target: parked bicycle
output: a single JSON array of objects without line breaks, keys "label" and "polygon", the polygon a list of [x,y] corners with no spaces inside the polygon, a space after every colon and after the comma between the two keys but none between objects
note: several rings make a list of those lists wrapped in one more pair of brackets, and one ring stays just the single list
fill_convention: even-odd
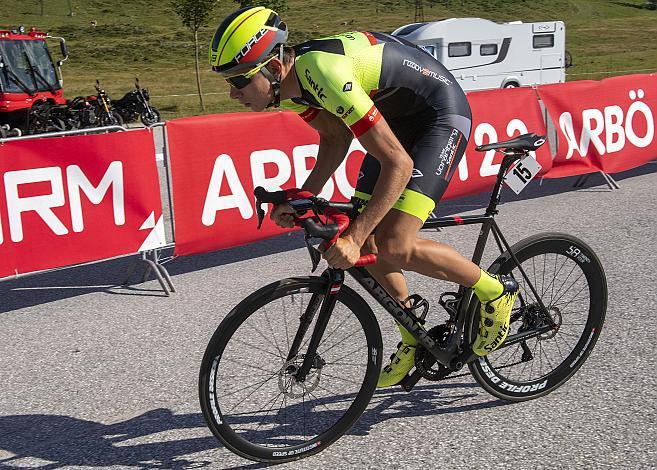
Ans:
[{"label": "parked bicycle", "polygon": [[150,126],[161,121],[160,112],[154,107],[150,105],[150,97],[148,89],[140,87],[139,79],[135,77],[135,90],[127,93],[120,99],[113,102],[114,108],[122,117],[124,122],[134,122],[139,118],[145,126]]},{"label": "parked bicycle", "polygon": [[[369,304],[344,282],[344,270],[329,268],[320,275],[284,279],[265,286],[241,301],[221,322],[209,342],[200,368],[199,387],[201,409],[211,431],[228,449],[250,460],[279,463],[303,458],[321,451],[341,437],[364,412],[374,392],[381,367],[383,350],[380,328]],[[375,261],[371,254],[346,271],[389,313],[419,341],[414,368],[400,385],[409,392],[419,379],[440,380],[467,366],[474,379],[488,392],[501,399],[514,402],[537,398],[556,390],[575,373],[591,353],[604,323],[607,301],[607,284],[602,264],[588,245],[572,235],[553,232],[535,234],[510,246],[495,220],[503,182],[514,178],[526,185],[536,173],[536,163],[528,152],[537,150],[545,141],[544,137],[528,133],[508,141],[479,146],[477,151],[497,150],[504,155],[485,214],[443,217],[426,221],[425,229],[477,224],[482,226],[471,260],[479,265],[491,232],[501,253],[487,271],[514,276],[520,286],[520,294],[512,311],[510,331],[502,346],[485,357],[477,357],[472,350],[479,323],[479,302],[468,288],[442,294],[439,302],[449,316],[446,322],[427,329],[428,303],[417,297],[414,308],[406,308],[388,294],[362,266]],[[288,202],[296,212],[296,224],[303,228],[314,271],[321,257],[311,242],[318,238],[331,245],[357,214],[357,204],[330,202],[299,190],[271,192],[255,188],[259,227],[264,215],[262,204]]]}]

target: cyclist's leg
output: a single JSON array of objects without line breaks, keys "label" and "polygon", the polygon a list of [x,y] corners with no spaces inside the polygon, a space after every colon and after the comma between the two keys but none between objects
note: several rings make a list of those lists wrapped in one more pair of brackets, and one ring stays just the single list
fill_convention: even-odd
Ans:
[{"label": "cyclist's leg", "polygon": [[[417,237],[417,233],[424,222],[415,216],[393,208],[386,216],[377,228],[376,241],[379,260],[394,268],[417,272],[424,275],[453,282],[472,288],[482,304],[479,334],[473,346],[474,353],[483,356],[495,350],[505,339],[509,329],[510,314],[518,292],[518,286],[511,277],[494,277],[463,256],[446,244]],[[398,376],[402,371],[383,369],[382,376],[386,373]],[[411,335],[401,327],[403,342],[410,345],[414,345],[403,338]],[[401,361],[409,370],[413,365]],[[393,361],[401,362],[397,356]]]},{"label": "cyclist's leg", "polygon": [[[392,297],[402,302],[408,297],[409,293],[406,281],[403,273],[400,268],[389,263],[382,259],[375,264],[366,266],[367,271],[381,284]],[[372,233],[361,250],[361,255],[374,254],[378,253],[375,241],[375,235]]]},{"label": "cyclist's leg", "polygon": [[[436,120],[436,124],[416,144],[414,151],[418,159],[427,169],[436,168],[435,174],[439,179],[433,186],[420,179],[412,179],[408,189],[415,189],[427,195],[436,203],[441,199],[463,156],[469,136],[470,112],[463,107],[461,116],[446,114]],[[473,346],[474,353],[483,356],[500,346],[508,334],[511,310],[518,294],[518,286],[513,278],[494,277],[482,269],[477,272],[474,264],[470,264],[469,278],[460,280],[452,274],[447,273],[451,279],[466,287],[471,287],[481,303],[479,333]],[[416,246],[413,268],[430,275],[432,261],[430,257],[435,248],[429,241],[421,241]],[[430,157],[435,148],[439,149],[439,166],[430,166]],[[462,261],[458,266],[465,267]]]},{"label": "cyclist's leg", "polygon": [[[406,306],[410,306],[407,301],[409,294],[407,283],[404,275],[401,269],[383,259],[378,259],[376,264],[369,265],[365,268],[390,295]],[[404,328],[399,324],[397,324],[402,337],[402,343],[406,345],[413,346],[417,345],[417,340]],[[361,251],[361,255],[365,255],[378,252],[375,242],[375,235],[373,234],[368,239]]]},{"label": "cyclist's leg", "polygon": [[[479,280],[479,268],[447,245],[417,238],[417,233],[431,213],[444,193],[451,178],[455,171],[467,145],[468,135],[455,128],[440,122],[422,122],[427,118],[425,114],[420,122],[410,118],[405,122],[407,127],[393,126],[393,130],[409,153],[414,162],[413,174],[403,194],[376,229],[374,245],[379,252],[380,262],[373,266],[371,272],[387,290],[401,300],[408,292],[401,269],[408,269],[407,265],[413,266],[412,270],[432,277],[449,280],[469,287]],[[363,161],[355,194],[365,205],[369,199],[380,171],[380,165],[374,157],[368,154]],[[435,115],[429,115],[429,120],[436,120]]]},{"label": "cyclist's leg", "polygon": [[[414,161],[413,175],[403,194],[376,229],[375,241],[380,267],[371,269],[374,277],[392,294],[400,297],[408,292],[401,270],[412,270],[428,276],[447,280],[472,288],[482,303],[480,334],[475,346],[475,352],[492,351],[502,342],[507,333],[510,313],[517,291],[511,281],[507,284],[491,276],[446,244],[418,238],[417,233],[433,210],[445,191],[465,150],[468,136],[455,127],[440,122],[425,127],[409,152]],[[382,370],[378,386],[388,386],[399,382],[413,366],[414,342],[408,332],[400,326],[402,341],[396,354],[391,357],[391,363]],[[368,154],[362,165],[355,196],[366,202],[369,198],[379,171],[378,162]]]},{"label": "cyclist's leg", "polygon": [[[367,266],[366,269],[389,294],[401,302],[403,302],[409,295],[407,284],[404,276],[400,268],[389,263],[382,259],[375,264]],[[363,204],[367,204],[366,203],[373,191],[380,171],[380,166],[377,160],[369,153],[365,155],[360,169],[359,176],[356,188],[356,198],[360,197]],[[364,255],[377,252],[374,234],[371,234],[360,252]],[[393,127],[395,134],[406,148],[409,140],[407,133],[399,132]]]},{"label": "cyclist's leg", "polygon": [[[385,387],[393,385],[402,380],[414,364],[415,348],[417,341],[407,330],[397,323],[401,336],[401,341],[397,346],[397,350],[391,357],[391,363],[382,368],[377,387]],[[407,283],[403,273],[399,267],[382,258],[378,258],[376,264],[367,266],[366,269],[389,294],[403,303],[409,294]],[[356,192],[356,198],[360,195],[364,204],[372,192],[380,171],[379,163],[372,155],[367,154],[360,169]],[[373,234],[368,239],[361,250],[362,254],[378,253],[375,240],[377,235]],[[407,139],[401,138],[402,144]]]},{"label": "cyclist's leg", "polygon": [[[502,343],[507,335],[511,310],[517,296],[517,285],[513,279],[495,278],[445,244],[417,238],[417,232],[443,195],[467,146],[467,135],[457,128],[438,121],[433,125],[427,127],[410,152],[414,161],[414,176],[409,182],[400,200],[393,207],[398,211],[391,211],[386,217],[376,239],[380,258],[404,270],[411,270],[432,277],[448,280],[473,289],[482,304],[479,336],[475,342],[474,351],[480,356],[492,351]],[[454,126],[459,126],[459,119],[453,119]],[[436,153],[439,158],[436,164]]]}]

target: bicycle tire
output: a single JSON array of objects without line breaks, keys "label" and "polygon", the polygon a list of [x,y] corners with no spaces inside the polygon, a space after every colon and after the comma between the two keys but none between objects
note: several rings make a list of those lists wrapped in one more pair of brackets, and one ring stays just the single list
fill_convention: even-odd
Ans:
[{"label": "bicycle tire", "polygon": [[[300,459],[320,452],[348,431],[365,410],[375,390],[381,366],[382,342],[379,326],[371,308],[356,292],[343,284],[337,296],[337,302],[317,352],[324,365],[312,370],[302,387],[301,399],[293,397],[295,388],[287,374],[287,369],[301,358],[285,363],[291,338],[297,328],[290,330],[287,320],[288,312],[285,306],[281,309],[279,305],[297,300],[300,314],[308,307],[303,301],[309,294],[308,304],[327,292],[327,279],[318,277],[287,278],[261,288],[240,302],[219,325],[208,344],[199,372],[199,395],[202,412],[208,426],[216,438],[230,450],[241,456],[255,461],[280,463]],[[249,371],[264,372],[265,381],[253,383],[252,388],[258,385],[250,396],[241,400],[250,402],[265,394],[263,401],[270,400],[262,409],[253,412],[255,418],[234,410],[241,402],[229,409],[231,402],[241,399],[241,387],[250,380],[239,380],[245,369]],[[346,331],[348,335],[343,341],[356,337],[364,341],[356,349],[350,341],[348,351],[355,350],[352,356],[332,343]],[[242,345],[250,336],[260,340],[274,338],[269,344]],[[355,366],[359,366],[363,377],[352,380],[347,374]],[[314,320],[306,332],[299,354],[303,352],[314,327]],[[341,386],[340,378],[352,392],[343,394],[335,393],[335,387]],[[274,325],[266,310],[273,306],[278,316]],[[344,356],[360,364],[345,365],[339,356]],[[280,400],[285,408],[269,415]],[[281,333],[281,345],[287,339],[287,349],[276,342],[277,333]],[[268,322],[271,328],[264,335],[261,330]],[[247,358],[248,362],[237,363],[235,358]],[[310,412],[312,420],[307,420],[306,407]],[[293,419],[301,411],[303,419]],[[330,395],[320,398],[320,394],[327,391]],[[335,410],[344,403],[346,410]],[[264,355],[269,362],[258,361]],[[263,417],[264,409],[273,402]]]},{"label": "bicycle tire", "polygon": [[[511,248],[539,294],[552,320],[559,325],[558,329],[520,343],[513,344],[505,348],[503,343],[499,349],[468,364],[473,377],[487,391],[498,398],[509,401],[524,401],[546,395],[561,386],[577,371],[589,356],[600,334],[604,321],[607,303],[607,285],[604,270],[598,258],[587,244],[573,236],[559,233],[542,233],[520,241]],[[491,273],[512,274],[520,285],[520,295],[514,307],[512,318],[520,316],[517,321],[511,323],[509,336],[515,333],[514,323],[520,328],[530,321],[538,321],[535,299],[509,253],[505,252],[488,268]],[[549,346],[549,352],[561,355],[561,361],[549,371],[543,372],[543,360],[547,359],[548,367],[552,367],[551,359],[546,350]],[[474,314],[472,327],[468,329],[470,337],[465,339],[471,342],[476,334],[479,316]],[[545,277],[545,269],[555,267],[555,275],[550,283]],[[575,322],[575,314],[586,319],[579,335],[580,324]],[[578,290],[572,298],[566,296],[571,287],[576,285]],[[575,344],[566,356],[562,351],[570,342]],[[571,286],[565,287],[574,272],[577,277]],[[530,366],[528,378],[518,378]],[[556,276],[562,273],[568,276],[563,280],[556,281]],[[524,297],[527,305],[519,307],[520,297]],[[538,353],[539,369],[534,372]],[[582,311],[575,311],[574,307],[580,307]],[[540,277],[537,275],[537,261]],[[530,354],[524,357],[528,349]]]}]

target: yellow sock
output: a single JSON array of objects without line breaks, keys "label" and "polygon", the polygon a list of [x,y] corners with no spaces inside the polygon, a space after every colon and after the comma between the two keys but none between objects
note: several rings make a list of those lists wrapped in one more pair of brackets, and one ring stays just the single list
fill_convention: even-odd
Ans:
[{"label": "yellow sock", "polygon": [[503,293],[503,286],[501,282],[483,269],[480,269],[480,278],[472,287],[475,294],[481,302],[485,302],[494,299]]}]

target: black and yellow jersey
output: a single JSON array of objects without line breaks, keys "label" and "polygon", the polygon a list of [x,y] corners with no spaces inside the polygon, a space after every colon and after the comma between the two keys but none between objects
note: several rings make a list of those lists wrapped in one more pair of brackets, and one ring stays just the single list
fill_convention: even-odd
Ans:
[{"label": "black and yellow jersey", "polygon": [[348,32],[333,36],[309,41],[295,46],[295,69],[302,91],[302,97],[283,101],[282,107],[296,111],[306,121],[312,120],[320,110],[324,109],[343,120],[357,138],[369,129],[383,116],[387,119],[410,115],[428,107],[433,108],[444,122],[469,136],[470,128],[470,110],[463,92],[449,71],[428,53],[406,41],[387,34],[372,32]]}]

